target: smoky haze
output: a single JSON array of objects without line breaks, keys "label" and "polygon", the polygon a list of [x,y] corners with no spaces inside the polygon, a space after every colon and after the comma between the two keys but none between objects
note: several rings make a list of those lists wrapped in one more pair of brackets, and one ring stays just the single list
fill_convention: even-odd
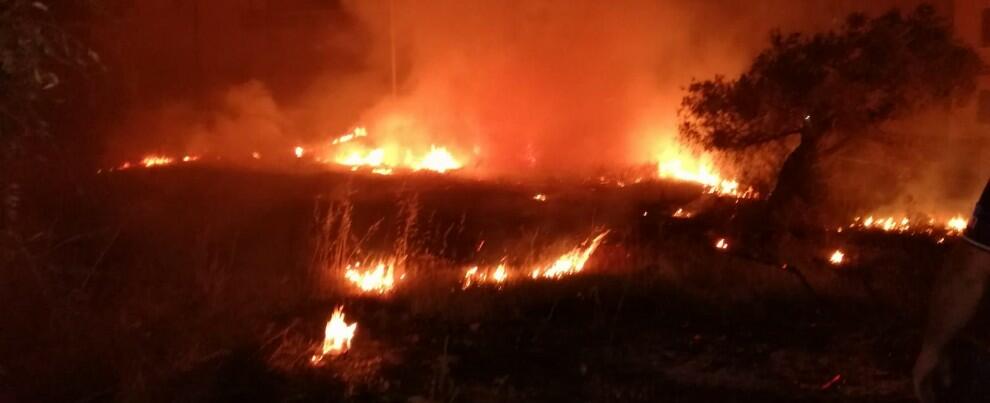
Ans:
[{"label": "smoky haze", "polygon": [[[694,78],[737,75],[766,44],[770,30],[813,32],[837,27],[850,12],[877,14],[896,6],[906,10],[917,5],[917,1],[733,1],[453,0],[380,0],[253,2],[226,0],[200,3],[153,0],[122,10],[128,39],[105,33],[122,63],[122,76],[131,82],[128,107],[107,145],[108,160],[155,151],[246,156],[255,151],[268,155],[289,153],[294,145],[322,144],[358,126],[366,127],[374,141],[421,149],[433,144],[448,146],[476,172],[485,175],[584,175],[602,169],[649,163],[667,155],[682,152],[676,137],[676,113],[685,86]],[[864,168],[853,163],[839,166],[837,178],[851,203],[881,174],[852,176],[845,171]],[[962,201],[969,199],[981,182],[972,173],[966,183],[955,185]],[[846,159],[890,166],[898,164],[864,152]],[[958,154],[947,151],[939,169],[959,169]],[[918,175],[914,192],[923,192],[933,180]],[[891,184],[890,193],[904,190]],[[935,4],[943,14],[949,7]]]}]

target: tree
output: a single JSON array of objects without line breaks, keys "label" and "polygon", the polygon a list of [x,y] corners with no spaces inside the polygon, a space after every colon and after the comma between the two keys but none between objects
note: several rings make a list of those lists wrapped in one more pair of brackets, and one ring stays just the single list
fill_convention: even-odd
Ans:
[{"label": "tree", "polygon": [[43,143],[49,135],[47,113],[53,103],[59,98],[56,94],[66,71],[83,69],[100,63],[97,54],[83,45],[62,28],[43,2],[26,0],[0,0],[0,230],[8,230],[18,203],[18,182],[23,178],[18,178],[16,162],[27,156],[26,147],[32,143]]},{"label": "tree", "polygon": [[974,90],[977,76],[985,67],[973,50],[953,37],[951,27],[928,5],[922,5],[907,15],[895,10],[875,18],[853,13],[839,29],[813,35],[772,33],[769,47],[757,56],[751,66],[734,81],[718,76],[709,80],[692,82],[682,102],[680,132],[683,137],[708,149],[736,152],[797,137],[799,144],[784,160],[767,204],[772,214],[811,206],[821,188],[816,171],[817,162],[860,138],[892,135],[878,128],[882,125],[928,108],[955,104],[967,100]]}]

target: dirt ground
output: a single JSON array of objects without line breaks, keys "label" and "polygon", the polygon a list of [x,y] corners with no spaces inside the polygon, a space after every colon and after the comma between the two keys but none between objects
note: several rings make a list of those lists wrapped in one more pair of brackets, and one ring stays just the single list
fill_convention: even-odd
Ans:
[{"label": "dirt ground", "polygon": [[[0,302],[7,326],[0,347],[0,401],[148,401],[631,402],[912,402],[909,378],[932,276],[954,239],[939,245],[933,237],[853,232],[813,234],[796,247],[809,257],[787,267],[753,261],[740,251],[713,249],[714,239],[732,239],[741,229],[730,225],[751,203],[712,199],[687,184],[645,183],[622,187],[598,183],[541,183],[483,182],[427,175],[411,177],[235,172],[207,167],[182,167],[98,175],[85,183],[48,183],[28,190],[39,203],[30,213],[47,219],[6,270]],[[327,206],[347,206],[349,256],[389,255],[403,244],[407,276],[392,293],[382,296],[353,293],[333,268],[314,267]],[[514,281],[504,285],[462,289],[459,281],[467,265],[506,258],[526,261],[570,247],[605,227],[611,231],[582,274],[556,281]],[[341,304],[358,329],[350,352],[310,365],[331,310]],[[963,374],[986,374],[978,347],[960,346]],[[851,263],[838,269],[822,257],[837,247],[847,251]],[[671,217],[678,208],[701,205],[690,219]],[[987,397],[976,382],[966,393]]]}]

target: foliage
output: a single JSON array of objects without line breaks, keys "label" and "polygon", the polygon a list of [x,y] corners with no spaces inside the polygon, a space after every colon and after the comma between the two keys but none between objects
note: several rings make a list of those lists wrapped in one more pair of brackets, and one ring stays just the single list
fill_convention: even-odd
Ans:
[{"label": "foliage", "polygon": [[17,0],[0,0],[0,89],[0,143],[3,153],[0,158],[10,158],[18,155],[24,145],[25,138],[48,135],[44,112],[46,107],[55,97],[53,92],[59,85],[65,71],[99,64],[99,58],[97,54],[84,46],[61,27],[51,14],[48,6],[39,1]]},{"label": "foliage", "polygon": [[883,123],[909,115],[923,109],[965,100],[975,87],[976,77],[984,67],[973,50],[953,37],[950,26],[935,14],[932,6],[922,5],[907,16],[896,10],[875,18],[853,13],[838,30],[811,35],[772,33],[769,48],[758,55],[748,70],[733,81],[719,75],[713,79],[691,83],[681,109],[681,132],[684,137],[710,149],[735,150],[774,142],[795,134],[817,151],[836,150],[858,136],[880,135],[880,131],[869,130]]}]

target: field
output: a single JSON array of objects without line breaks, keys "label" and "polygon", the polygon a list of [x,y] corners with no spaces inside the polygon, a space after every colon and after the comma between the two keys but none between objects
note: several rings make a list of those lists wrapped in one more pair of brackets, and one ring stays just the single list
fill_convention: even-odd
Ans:
[{"label": "field", "polygon": [[[548,181],[538,183],[482,182],[437,175],[387,176],[311,172],[291,174],[224,170],[203,165],[128,171],[87,177],[81,182],[55,181],[29,188],[30,199],[47,202],[25,207],[46,221],[6,270],[0,297],[6,327],[0,350],[0,401],[385,401],[408,402],[584,401],[753,402],[912,402],[909,375],[933,275],[955,238],[938,245],[933,237],[850,231],[813,233],[794,243],[788,267],[756,261],[733,249],[733,238],[747,228],[734,224],[754,203],[712,198],[691,185],[655,182],[625,185]],[[475,265],[532,266],[609,230],[581,273],[557,279],[511,277],[503,283],[463,287],[464,271]],[[403,275],[389,293],[359,292],[343,278],[343,265],[386,259],[397,262]],[[312,363],[328,319],[336,306],[343,306],[347,322],[358,323],[350,351]],[[830,251],[844,249],[849,261],[840,267],[827,262]],[[693,206],[691,217],[672,217],[685,206]],[[722,238],[729,243],[724,251],[713,246]]]}]

